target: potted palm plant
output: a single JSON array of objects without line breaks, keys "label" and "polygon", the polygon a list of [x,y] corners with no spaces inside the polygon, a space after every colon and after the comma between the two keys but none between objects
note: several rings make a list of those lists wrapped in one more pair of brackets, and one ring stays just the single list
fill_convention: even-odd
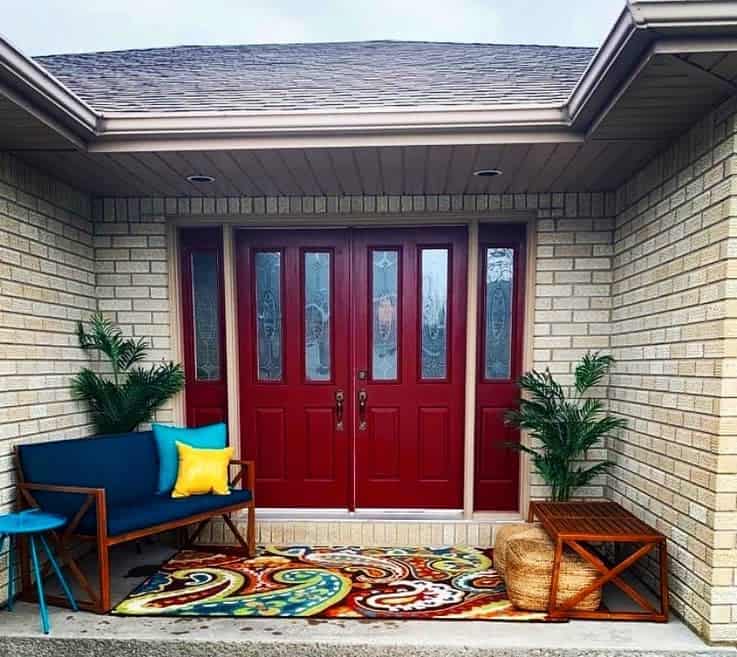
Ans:
[{"label": "potted palm plant", "polygon": [[133,431],[138,425],[151,419],[155,411],[182,388],[184,383],[184,373],[181,365],[170,362],[163,362],[146,369],[136,365],[145,360],[149,344],[143,339],[124,338],[119,328],[101,314],[91,316],[89,333],[79,322],[77,332],[80,345],[83,349],[100,353],[110,363],[110,375],[98,374],[90,368],[84,368],[72,379],[72,393],[75,398],[86,402],[90,409],[97,434],[122,433]]},{"label": "potted palm plant", "polygon": [[594,478],[608,470],[613,463],[607,460],[585,467],[581,464],[588,450],[597,446],[607,434],[626,426],[625,419],[606,414],[602,400],[585,397],[590,389],[600,383],[614,363],[613,356],[596,353],[586,353],[576,367],[573,385],[570,394],[558,383],[548,369],[543,372],[533,370],[524,374],[518,382],[524,394],[519,409],[508,412],[506,416],[507,423],[527,432],[533,440],[533,446],[510,442],[510,447],[529,454],[536,470],[550,487],[552,501],[568,501],[575,490],[590,483]]}]

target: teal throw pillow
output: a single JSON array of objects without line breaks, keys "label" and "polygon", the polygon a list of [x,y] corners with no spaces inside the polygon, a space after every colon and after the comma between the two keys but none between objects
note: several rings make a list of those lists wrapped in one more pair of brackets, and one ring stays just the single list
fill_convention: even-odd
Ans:
[{"label": "teal throw pillow", "polygon": [[178,473],[178,457],[176,442],[180,442],[192,447],[200,449],[224,449],[227,445],[227,429],[225,423],[219,423],[196,428],[183,428],[153,423],[152,428],[157,448],[159,460],[159,472],[157,494],[164,495],[170,494],[175,485]]}]

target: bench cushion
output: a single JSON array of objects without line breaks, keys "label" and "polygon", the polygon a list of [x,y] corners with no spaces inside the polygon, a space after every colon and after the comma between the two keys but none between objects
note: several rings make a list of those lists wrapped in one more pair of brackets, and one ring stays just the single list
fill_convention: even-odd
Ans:
[{"label": "bench cushion", "polygon": [[[107,505],[113,507],[127,504],[136,500],[149,497],[155,493],[158,477],[158,456],[152,432],[146,431],[40,443],[18,446],[21,467],[26,481],[31,483],[105,488]],[[78,509],[83,500],[79,495],[37,493],[36,497],[44,510],[70,516]]]},{"label": "bench cushion", "polygon": [[[112,537],[163,523],[179,520],[204,512],[208,512],[233,505],[250,501],[251,493],[246,490],[233,490],[230,495],[198,495],[175,499],[154,494],[148,498],[125,504],[114,506],[108,506],[107,513],[108,535]],[[78,532],[85,534],[96,534],[96,518],[94,512],[88,512],[79,524]]]}]

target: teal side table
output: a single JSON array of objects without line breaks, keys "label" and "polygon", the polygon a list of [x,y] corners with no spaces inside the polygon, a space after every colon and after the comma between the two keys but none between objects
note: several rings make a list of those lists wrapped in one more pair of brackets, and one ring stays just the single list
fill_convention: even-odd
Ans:
[{"label": "teal side table", "polygon": [[3,549],[7,537],[9,543],[8,590],[7,610],[12,612],[15,595],[14,568],[14,541],[19,536],[27,536],[30,544],[30,553],[38,596],[41,619],[41,627],[44,633],[48,634],[50,630],[50,625],[45,597],[38,553],[37,540],[43,548],[51,566],[73,610],[77,612],[78,608],[75,599],[44,536],[45,532],[61,528],[66,524],[67,520],[62,516],[33,509],[23,511],[0,516],[0,553]]}]

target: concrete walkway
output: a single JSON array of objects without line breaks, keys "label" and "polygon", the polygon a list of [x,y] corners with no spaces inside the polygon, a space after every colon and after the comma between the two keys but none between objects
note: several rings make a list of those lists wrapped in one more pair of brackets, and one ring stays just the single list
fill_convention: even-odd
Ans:
[{"label": "concrete walkway", "polygon": [[[665,624],[584,621],[556,624],[468,621],[396,621],[297,619],[245,619],[219,618],[208,619],[142,618],[102,616],[56,608],[51,609],[52,634],[47,636],[40,634],[37,607],[19,602],[13,613],[0,611],[0,656],[5,657],[365,657],[471,657],[554,656],[558,657],[671,656],[737,657],[736,648],[707,646],[677,619]],[[157,544],[145,546],[142,556],[130,550],[116,552],[114,559],[113,600],[120,600],[141,580],[123,576],[134,566],[161,563],[172,551]]]}]

